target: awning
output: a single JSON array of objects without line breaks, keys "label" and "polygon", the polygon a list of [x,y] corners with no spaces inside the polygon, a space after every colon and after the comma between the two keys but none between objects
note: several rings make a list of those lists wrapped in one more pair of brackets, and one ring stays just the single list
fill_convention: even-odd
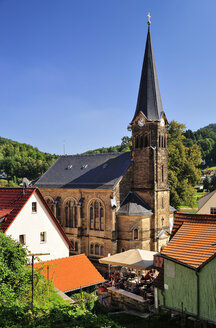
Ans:
[{"label": "awning", "polygon": [[142,269],[146,269],[152,266],[154,261],[154,255],[158,253],[156,252],[139,249],[132,249],[127,251],[115,254],[115,255],[110,256],[99,259],[99,262],[103,264],[117,265],[121,266],[134,268],[142,270]]}]

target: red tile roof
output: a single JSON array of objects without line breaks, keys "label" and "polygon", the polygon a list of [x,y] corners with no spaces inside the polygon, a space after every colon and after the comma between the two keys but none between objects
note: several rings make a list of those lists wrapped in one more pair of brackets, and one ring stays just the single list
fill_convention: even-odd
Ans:
[{"label": "red tile roof", "polygon": [[3,218],[11,212],[11,209],[0,209],[0,218]]},{"label": "red tile roof", "polygon": [[6,187],[0,187],[0,218],[5,218],[0,224],[0,229],[5,233],[9,227],[27,202],[33,193],[36,193],[39,197],[50,215],[55,224],[69,246],[70,247],[72,246],[71,243],[65,234],[61,226],[51,210],[44,199],[38,188],[24,188],[16,187],[18,188]]},{"label": "red tile roof", "polygon": [[11,224],[17,215],[26,203],[35,190],[35,188],[29,188],[25,189],[21,188],[17,188],[1,187],[0,190],[0,210],[2,214],[1,217],[5,216],[4,220],[1,224],[1,231],[6,232],[8,228]]},{"label": "red tile roof", "polygon": [[184,222],[168,244],[163,250],[161,254],[165,256],[176,260],[194,268],[198,268],[203,265],[216,255],[216,226],[215,221],[211,222],[212,223],[207,222],[203,223],[197,222]]},{"label": "red tile roof", "polygon": [[105,281],[104,279],[94,266],[86,256],[85,254],[80,254],[82,255],[77,255],[69,257],[44,262],[35,264],[35,268],[39,268],[43,267],[41,273],[47,278],[52,281],[54,286],[64,292],[67,292],[78,289],[81,287],[85,287],[101,283]]},{"label": "red tile roof", "polygon": [[184,222],[188,222],[196,224],[197,223],[207,223],[212,224],[210,223],[216,224],[216,215],[208,214],[187,213],[186,213],[176,212],[175,216],[174,223],[172,231],[172,236],[174,236],[177,231],[181,226]]}]

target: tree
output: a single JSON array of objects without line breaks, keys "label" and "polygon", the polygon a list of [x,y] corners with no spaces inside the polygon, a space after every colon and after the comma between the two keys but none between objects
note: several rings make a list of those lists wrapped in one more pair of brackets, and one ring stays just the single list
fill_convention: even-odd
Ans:
[{"label": "tree", "polygon": [[25,294],[29,287],[28,286],[30,282],[30,274],[29,269],[27,265],[26,250],[17,242],[6,236],[4,233],[0,232],[0,300],[1,304],[7,303],[11,304],[21,299],[23,294]]},{"label": "tree", "polygon": [[168,164],[169,170],[168,175],[170,191],[170,201],[172,205],[177,208],[183,203],[188,205],[193,206],[195,202],[195,198],[194,197],[196,192],[193,186],[199,182],[201,177],[201,173],[197,166],[201,163],[201,151],[198,145],[194,144],[190,147],[186,147],[183,142],[185,138],[184,133],[185,126],[181,124],[174,121],[171,121],[168,126],[168,151],[169,155],[168,160]]}]

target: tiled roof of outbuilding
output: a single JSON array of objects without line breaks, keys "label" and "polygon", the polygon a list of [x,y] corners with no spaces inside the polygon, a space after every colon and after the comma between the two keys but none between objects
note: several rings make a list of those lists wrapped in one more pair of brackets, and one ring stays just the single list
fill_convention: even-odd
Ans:
[{"label": "tiled roof of outbuilding", "polygon": [[78,155],[69,155],[61,156],[48,171],[43,174],[35,184],[40,188],[70,188],[105,189],[113,189],[118,181],[119,181],[131,164],[130,152],[123,152],[121,153],[90,154]]},{"label": "tiled roof of outbuilding", "polygon": [[[64,292],[67,292],[78,289],[81,287],[83,288],[89,286],[105,282],[105,280],[86,256],[85,254],[81,254],[73,256],[44,262],[35,264],[35,268],[39,267],[43,267],[41,274],[42,274],[47,278],[48,275],[54,286]],[[47,267],[49,267],[49,271],[47,273]]]},{"label": "tiled roof of outbuilding", "polygon": [[122,202],[116,214],[119,215],[132,216],[136,216],[149,215],[153,214],[152,210],[138,195],[134,192],[130,191]]},{"label": "tiled roof of outbuilding", "polygon": [[204,214],[190,213],[186,213],[176,212],[172,233],[171,237],[174,236],[177,231],[181,226],[184,222],[192,223],[196,224],[197,223],[207,223],[211,224],[211,223],[216,225],[216,215]]},{"label": "tiled roof of outbuilding", "polygon": [[196,269],[203,265],[216,255],[216,226],[215,222],[209,223],[202,223],[196,222],[195,224],[190,222],[184,222],[174,236],[161,253],[165,257],[173,259],[193,268]]}]

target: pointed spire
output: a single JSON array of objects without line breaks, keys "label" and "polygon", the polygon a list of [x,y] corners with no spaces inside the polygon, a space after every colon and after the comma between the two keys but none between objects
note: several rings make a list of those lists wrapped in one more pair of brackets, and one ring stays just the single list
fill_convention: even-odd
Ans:
[{"label": "pointed spire", "polygon": [[148,30],[145,51],[142,70],[140,83],[138,96],[136,109],[135,114],[133,120],[135,119],[137,115],[141,112],[146,116],[147,120],[154,121],[159,121],[163,112],[163,110],[160,93],[159,85],[157,75],[155,62],[152,45],[150,30],[150,24],[151,24],[149,15],[148,26]]}]

